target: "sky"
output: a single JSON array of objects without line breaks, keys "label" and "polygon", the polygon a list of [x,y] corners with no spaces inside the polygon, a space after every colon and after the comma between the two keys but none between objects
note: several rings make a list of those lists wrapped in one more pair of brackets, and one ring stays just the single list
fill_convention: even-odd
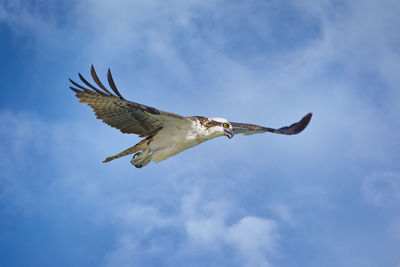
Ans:
[{"label": "sky", "polygon": [[[299,0],[289,1],[267,0],[133,0],[63,0],[0,0],[0,170],[0,266],[7,266],[364,266],[400,266],[400,33],[400,2],[395,0]],[[78,81],[78,72],[89,79],[91,63],[95,66],[100,78],[105,82],[107,69],[111,68],[116,85],[126,99],[186,116],[201,115],[277,128],[297,121],[308,112],[314,112],[310,124],[302,133],[292,136],[265,134],[216,138],[159,163],[151,163],[143,169],[134,169],[128,156],[102,165],[102,160],[140,142],[137,136],[125,135],[95,119],[90,108],[78,102],[69,88],[68,77]]]}]

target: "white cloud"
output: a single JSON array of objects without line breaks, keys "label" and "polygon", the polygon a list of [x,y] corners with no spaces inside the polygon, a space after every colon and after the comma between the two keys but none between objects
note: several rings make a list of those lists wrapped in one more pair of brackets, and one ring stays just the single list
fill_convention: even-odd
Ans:
[{"label": "white cloud", "polygon": [[112,211],[115,218],[115,223],[121,226],[127,230],[125,231],[129,231],[136,228],[141,228],[141,234],[146,235],[153,231],[156,228],[160,228],[171,227],[175,224],[175,219],[169,215],[162,215],[159,210],[155,206],[147,205],[141,205],[130,203],[124,203],[121,207],[121,203],[118,203],[118,206]]},{"label": "white cloud", "polygon": [[[54,11],[59,8],[58,3],[54,3],[47,1],[40,0],[38,1],[12,0],[5,0],[0,3],[0,23],[3,23],[9,27],[12,31],[12,32],[18,36],[27,36],[32,37],[32,40],[39,46],[43,46],[47,43],[51,45],[44,47],[48,48],[58,42],[56,41],[61,38],[59,26],[57,24],[57,18]],[[46,5],[47,11],[45,15],[40,8]]]},{"label": "white cloud", "polygon": [[216,246],[220,242],[223,237],[223,233],[225,230],[225,219],[229,212],[229,204],[222,201],[204,202],[198,189],[195,189],[192,193],[183,197],[182,202],[182,213],[186,231],[189,237],[196,243],[207,246],[207,247],[211,245]]},{"label": "white cloud", "polygon": [[184,197],[182,201],[182,210],[185,222],[185,229],[191,239],[196,243],[204,244],[206,246],[218,244],[219,239],[220,239],[225,227],[224,222],[227,210],[226,203],[219,202],[205,203],[199,208],[198,206],[200,201],[204,201],[200,198],[200,194],[197,189],[191,194]]},{"label": "white cloud", "polygon": [[237,260],[246,266],[270,266],[270,256],[275,254],[278,237],[277,226],[275,222],[271,219],[253,216],[244,216],[233,223],[229,223],[229,218],[233,212],[230,204],[222,201],[206,201],[202,200],[198,191],[195,191],[191,194],[183,198],[184,221],[186,231],[189,237],[195,244],[199,244],[210,250],[220,249],[223,246],[228,246],[235,250],[239,256]]},{"label": "white cloud", "polygon": [[245,266],[270,266],[268,256],[276,251],[276,244],[278,237],[277,230],[277,226],[275,222],[269,219],[250,216],[248,216],[241,219],[235,224],[228,228],[225,235],[226,242],[236,248],[245,259]]},{"label": "white cloud", "polygon": [[[268,207],[282,222],[287,223],[290,225],[294,225],[295,223],[295,221],[293,217],[292,212],[289,206],[283,203],[276,203],[268,205]],[[313,193],[315,194],[315,190]]]},{"label": "white cloud", "polygon": [[[181,209],[176,213],[161,215],[159,210],[153,206],[136,206],[130,209],[118,209],[116,220],[122,221],[122,228],[118,228],[120,232],[115,248],[107,254],[104,260],[104,266],[129,266],[133,264],[142,264],[146,262],[146,258],[164,256],[163,264],[172,267],[175,257],[187,258],[186,264],[193,260],[194,255],[200,255],[199,262],[194,266],[201,266],[201,255],[212,253],[224,257],[226,247],[234,250],[236,257],[229,259],[225,259],[224,262],[231,262],[235,265],[242,266],[271,266],[270,259],[276,253],[278,236],[276,223],[270,219],[252,216],[245,216],[230,224],[229,219],[234,214],[228,201],[217,200],[211,201],[204,198],[197,189],[184,196],[181,201]],[[176,249],[174,244],[164,240],[160,231],[173,231],[175,236],[183,228],[185,237],[176,241],[180,244]],[[116,216],[111,212],[111,216]]]},{"label": "white cloud", "polygon": [[0,173],[0,182],[2,186],[0,188],[0,201],[10,205],[16,203],[23,206],[30,204],[34,198],[30,187],[23,181],[14,177],[20,173],[23,173],[23,169],[33,167],[35,163],[32,162],[33,155],[42,157],[45,151],[34,153],[34,151],[45,144],[45,138],[42,134],[42,130],[46,131],[47,125],[41,120],[35,116],[27,113],[15,113],[7,111],[0,111],[0,138],[3,142],[0,142],[0,152],[2,156],[0,163],[1,172]]}]

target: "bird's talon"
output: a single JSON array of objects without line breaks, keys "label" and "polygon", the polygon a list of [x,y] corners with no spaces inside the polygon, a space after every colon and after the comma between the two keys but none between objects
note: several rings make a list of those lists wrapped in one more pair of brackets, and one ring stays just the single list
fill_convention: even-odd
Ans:
[{"label": "bird's talon", "polygon": [[137,152],[136,155],[135,153],[132,159],[132,160],[139,156],[140,155],[144,153],[141,152]]}]

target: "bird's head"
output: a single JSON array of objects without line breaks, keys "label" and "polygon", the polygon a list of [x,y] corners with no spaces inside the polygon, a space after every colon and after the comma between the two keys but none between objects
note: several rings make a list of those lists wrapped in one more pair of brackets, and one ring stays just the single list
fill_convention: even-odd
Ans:
[{"label": "bird's head", "polygon": [[223,118],[212,118],[213,124],[213,131],[219,132],[218,133],[222,136],[227,136],[230,140],[233,136],[233,130],[232,126],[229,121]]}]

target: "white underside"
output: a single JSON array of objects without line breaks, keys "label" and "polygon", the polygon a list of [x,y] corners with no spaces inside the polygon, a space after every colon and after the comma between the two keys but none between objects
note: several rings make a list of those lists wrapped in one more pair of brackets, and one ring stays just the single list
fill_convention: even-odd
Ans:
[{"label": "white underside", "polygon": [[199,123],[193,121],[191,125],[184,125],[180,126],[166,127],[160,130],[153,138],[148,147],[150,151],[148,152],[152,153],[152,161],[159,162],[177,154],[182,151],[197,145],[203,142],[215,138],[224,134],[220,132],[213,132],[212,130],[203,128]]}]

